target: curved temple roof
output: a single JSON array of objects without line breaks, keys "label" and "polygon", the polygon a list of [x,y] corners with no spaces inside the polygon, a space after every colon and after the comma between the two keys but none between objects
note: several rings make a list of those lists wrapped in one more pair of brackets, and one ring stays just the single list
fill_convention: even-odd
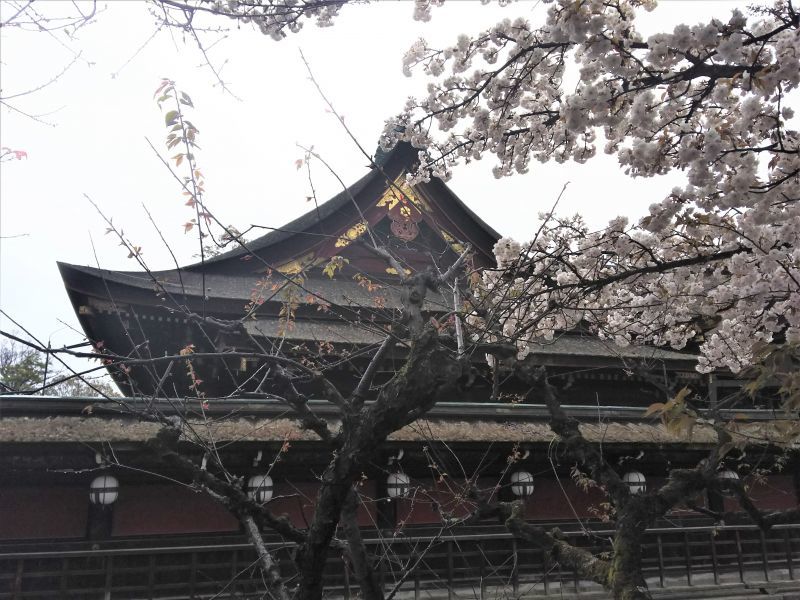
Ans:
[{"label": "curved temple roof", "polygon": [[[255,306],[246,324],[249,335],[270,339],[284,336],[298,343],[332,343],[353,348],[372,344],[384,337],[400,307],[397,273],[361,240],[371,237],[391,251],[408,272],[428,268],[435,262],[441,270],[453,263],[469,243],[473,268],[494,266],[493,247],[500,236],[474,213],[439,179],[409,187],[404,176],[413,169],[418,154],[409,144],[401,144],[380,159],[367,174],[345,190],[287,225],[217,256],[177,269],[151,272],[115,271],[58,263],[71,300],[87,337],[120,355],[139,355],[143,349],[151,356],[175,355],[191,343],[200,351],[217,351],[220,341],[214,341],[198,326],[191,313],[232,320],[241,319]],[[570,364],[617,365],[627,360],[670,362],[674,368],[691,370],[693,357],[657,348],[611,349],[597,338],[568,334],[540,347],[543,364],[560,365]],[[429,294],[426,309],[432,312],[449,313],[453,303],[436,294]],[[283,331],[281,312],[289,296],[296,312],[291,332]],[[333,257],[342,257],[335,279],[325,275],[323,270]],[[234,349],[240,341],[229,340],[223,346]]]},{"label": "curved temple roof", "polygon": [[[492,247],[500,236],[468,208],[440,179],[409,187],[404,176],[414,168],[418,152],[407,144],[401,144],[377,161],[364,177],[326,202],[284,226],[222,254],[181,268],[159,271],[116,271],[59,263],[59,269],[76,312],[88,338],[121,355],[141,353],[140,345],[151,356],[176,353],[190,343],[211,352],[216,347],[187,312],[231,320],[244,318],[251,307],[265,329],[251,333],[268,337],[289,295],[297,308],[296,319],[308,340],[327,340],[331,326],[341,333],[342,326],[379,333],[391,322],[399,306],[398,273],[362,241],[371,237],[394,254],[403,268],[411,272],[427,268],[434,262],[439,269],[451,265],[469,244],[472,264],[476,268],[494,265]],[[433,293],[428,300],[428,310],[443,312],[453,309]],[[334,279],[324,274],[324,267],[336,256],[341,268]],[[350,336],[352,346],[364,343],[365,332]]]},{"label": "curved temple roof", "polygon": [[[435,243],[444,267],[452,261],[468,242],[472,246],[477,267],[493,265],[492,247],[500,236],[464,204],[444,183],[437,179],[411,188],[404,183],[404,175],[413,168],[416,152],[409,144],[399,145],[361,179],[326,202],[284,226],[219,255],[181,268],[147,273],[140,271],[112,271],[58,263],[69,294],[97,286],[97,282],[112,283],[116,286],[152,290],[156,281],[171,293],[187,296],[201,296],[203,276],[208,277],[206,295],[211,298],[248,298],[253,288],[253,278],[271,270],[291,274],[326,263],[332,256],[343,256],[354,262],[360,272],[386,278],[392,274],[385,262],[366,251],[359,242],[370,227],[370,233],[395,246],[402,260],[412,269],[430,263],[430,245]],[[396,218],[400,202],[406,206],[417,233],[416,239],[399,239],[386,230]],[[86,279],[95,279],[94,286],[87,283]]]},{"label": "curved temple roof", "polygon": [[387,217],[392,218],[391,206],[399,195],[411,209],[418,208],[424,213],[420,216],[440,237],[449,238],[452,243],[470,243],[484,266],[493,264],[492,246],[501,236],[472,211],[440,180],[436,179],[410,188],[405,183],[405,174],[412,170],[416,161],[417,151],[407,143],[401,143],[359,180],[332,198],[293,221],[256,239],[246,243],[247,249],[240,246],[210,259],[190,265],[186,269],[192,271],[218,272],[222,269],[227,273],[238,272],[239,268],[234,263],[250,252],[274,264],[281,259],[295,258],[301,254],[296,247],[308,248],[323,245],[320,238],[343,235],[349,237],[350,229],[365,218],[372,227]]}]

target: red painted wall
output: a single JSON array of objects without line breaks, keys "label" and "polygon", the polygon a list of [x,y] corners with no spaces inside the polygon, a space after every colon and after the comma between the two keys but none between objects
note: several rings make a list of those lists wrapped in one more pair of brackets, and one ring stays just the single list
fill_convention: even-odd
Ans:
[{"label": "red painted wall", "polygon": [[[458,518],[466,516],[476,508],[474,502],[468,499],[464,486],[460,483],[446,478],[442,481],[434,482],[430,480],[416,481],[412,480],[412,490],[410,496],[396,501],[396,518],[399,526],[406,525],[437,524],[442,522],[442,515]],[[481,479],[476,483],[481,490],[488,491],[494,488],[496,480]]]},{"label": "red painted wall", "polygon": [[121,482],[119,497],[114,506],[112,535],[119,536],[156,534],[170,534],[237,531],[239,527],[238,521],[222,506],[204,494],[194,492],[185,487],[177,485],[150,485],[128,486]]},{"label": "red painted wall", "polygon": [[536,478],[534,482],[534,492],[525,502],[525,518],[532,520],[569,520],[574,519],[576,515],[580,518],[598,518],[600,512],[605,510],[600,504],[607,501],[605,494],[596,488],[591,488],[587,491],[583,491],[570,479],[563,479],[559,480]]},{"label": "red painted wall", "polygon": [[[149,485],[127,486],[123,483],[114,509],[113,536],[224,532],[236,532],[240,525],[224,508],[206,496],[177,485]],[[82,538],[86,535],[89,498],[87,489],[82,486],[60,486],[56,487],[11,487],[0,490],[0,540]],[[536,478],[534,495],[526,501],[525,517],[532,520],[571,520],[576,515],[581,518],[597,517],[590,507],[598,507],[606,499],[596,488],[584,493],[569,479],[560,480],[564,489],[553,479]],[[428,481],[419,483],[430,492],[417,491],[414,499],[404,499],[397,502],[397,520],[407,525],[441,523],[441,510],[460,517],[473,509],[471,502],[463,499],[463,492],[458,485],[447,481],[435,485]],[[275,499],[269,504],[274,513],[287,515],[296,526],[304,527],[312,519],[318,484],[306,482],[296,483],[284,480],[275,480]],[[765,483],[752,482],[750,491],[758,506],[766,511],[792,508],[798,505],[792,477],[787,475],[769,476]],[[365,481],[361,487],[362,505],[359,510],[359,525],[374,526],[376,521],[375,481]],[[740,508],[735,501],[725,499],[726,510],[736,511]],[[647,485],[656,487],[663,482],[663,478],[652,478]],[[490,489],[495,480],[479,481],[479,486]]]},{"label": "red painted wall", "polygon": [[361,500],[361,504],[358,510],[358,522],[361,527],[375,527],[377,524],[377,510],[375,497],[376,493],[376,483],[372,480],[366,480],[361,483],[358,489]]},{"label": "red painted wall", "polygon": [[[293,524],[299,527],[307,527],[313,518],[314,508],[319,486],[316,482],[295,482],[288,480],[274,479],[274,498],[269,504],[270,510],[277,515],[284,515],[290,519]],[[362,497],[362,503],[358,511],[358,521],[360,526],[375,526],[375,505],[373,500],[375,492],[375,482],[367,480],[359,488],[359,492]]]},{"label": "red painted wall", "polygon": [[293,524],[299,527],[306,527],[311,521],[313,517],[313,509],[317,493],[318,485],[314,483],[303,482],[295,483],[290,481],[274,479],[274,492],[273,499],[269,504],[270,510],[277,515],[283,515],[289,518]]},{"label": "red painted wall", "polygon": [[[598,511],[603,510],[600,504],[606,501],[605,495],[594,487],[584,493],[572,480],[563,479],[560,483],[553,479],[545,479],[535,478],[534,483],[535,489],[532,496],[525,500],[525,518],[532,520],[574,520],[576,513],[579,518],[598,517]],[[441,523],[441,512],[447,512],[456,517],[464,516],[475,508],[472,502],[466,498],[458,483],[446,481],[434,484],[430,481],[418,481],[416,492],[412,486],[412,496],[397,502],[397,524],[415,525]],[[485,489],[491,489],[497,480],[479,481],[479,486]]]},{"label": "red painted wall", "polygon": [[445,490],[418,490],[412,493],[409,497],[397,500],[396,516],[398,527],[421,524],[436,524],[441,523],[443,514],[454,517],[462,517],[469,513],[472,506],[467,502],[457,500],[457,495]]},{"label": "red painted wall", "polygon": [[775,510],[795,508],[798,504],[794,486],[793,477],[785,475],[773,475],[768,477],[764,483],[758,483],[754,482],[751,486],[750,493],[757,506],[762,509],[771,509]]},{"label": "red painted wall", "polygon": [[[767,477],[764,482],[760,482],[753,478],[746,478],[745,482],[749,487],[749,493],[758,508],[762,510],[777,510],[794,508],[799,504],[795,491],[793,477],[788,475],[772,475]],[[725,498],[725,511],[740,511],[739,503],[734,499]]]},{"label": "red painted wall", "polygon": [[13,487],[0,489],[0,539],[7,540],[14,539],[57,538],[83,538],[86,534],[89,498],[88,489],[81,486],[60,486],[56,487]]}]

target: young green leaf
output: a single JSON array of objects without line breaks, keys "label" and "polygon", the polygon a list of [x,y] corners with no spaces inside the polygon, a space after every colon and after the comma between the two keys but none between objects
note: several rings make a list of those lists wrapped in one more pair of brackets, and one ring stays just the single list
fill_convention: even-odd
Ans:
[{"label": "young green leaf", "polygon": [[165,123],[167,126],[171,126],[175,124],[177,120],[178,116],[178,110],[172,110],[167,112],[165,116]]}]

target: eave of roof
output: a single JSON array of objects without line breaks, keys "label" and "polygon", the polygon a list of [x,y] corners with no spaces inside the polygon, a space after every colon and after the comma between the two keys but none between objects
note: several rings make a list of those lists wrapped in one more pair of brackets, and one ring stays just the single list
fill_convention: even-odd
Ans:
[{"label": "eave of roof", "polygon": [[[183,273],[180,283],[176,271],[164,271],[152,273],[113,271],[58,263],[69,291],[90,294],[89,286],[82,287],[76,282],[84,278],[85,282],[95,280],[95,286],[104,293],[114,284],[137,290],[141,294],[153,294],[153,278],[158,279],[165,290],[179,297],[189,296],[199,302],[203,282],[208,296],[214,300],[227,302],[235,308],[237,317],[243,314],[243,307],[250,299],[258,277],[215,275],[204,275],[195,272]],[[567,333],[550,340],[540,340],[531,350],[532,354],[570,360],[580,357],[587,359],[613,359],[616,366],[623,366],[626,361],[648,362],[661,361],[683,370],[693,370],[697,357],[692,354],[659,347],[633,345],[622,347],[592,335]],[[338,307],[357,308],[372,308],[376,314],[388,310],[401,309],[399,289],[387,287],[380,290],[381,305],[375,305],[375,295],[352,281],[323,277],[306,279],[301,288],[292,283],[286,286],[294,289],[297,305],[316,305],[320,298]],[[324,313],[316,317],[305,317],[296,319],[287,337],[294,340],[366,344],[374,343],[383,338],[382,328],[378,325],[337,320],[335,314],[326,317]],[[244,324],[252,334],[268,337],[281,337],[284,325],[276,318],[263,315]],[[425,309],[431,312],[448,312],[451,308],[439,294],[430,294]],[[118,297],[113,308],[106,297],[90,301],[100,310],[107,304],[107,311],[125,310],[123,297]],[[154,300],[153,304],[160,307],[159,303]]]},{"label": "eave of roof", "polygon": [[[556,337],[551,341],[543,340],[532,346],[530,353],[538,356],[561,357],[568,359],[579,357],[598,359],[613,359],[615,367],[623,367],[627,361],[633,363],[665,362],[689,370],[694,369],[698,356],[688,353],[683,353],[660,347],[631,345],[623,347],[595,336],[568,333]],[[380,342],[386,335],[378,325],[367,322],[357,323],[329,320],[297,319],[288,337],[294,340],[315,341],[323,340],[335,343],[356,343],[367,344]],[[284,324],[278,318],[260,318],[244,324],[251,334],[269,337],[280,337]]]},{"label": "eave of roof", "polygon": [[[0,396],[0,443],[143,442],[160,430],[161,424],[141,420],[113,399],[28,396]],[[531,404],[442,402],[438,404],[422,419],[391,435],[390,441],[511,442],[550,443],[555,437],[548,424],[549,416],[546,406]],[[581,421],[581,428],[588,440],[606,443],[636,443],[681,445],[694,444],[707,445],[716,443],[717,437],[712,427],[699,422],[689,436],[672,433],[656,419],[645,416],[641,407],[564,405],[565,412]],[[217,441],[282,441],[286,439],[317,441],[315,434],[302,429],[297,421],[288,417],[285,403],[270,399],[234,398],[211,400],[204,411],[210,418],[211,433]],[[780,442],[784,436],[779,430],[779,424],[788,422],[766,410],[739,410],[735,436],[741,436],[743,441]],[[339,426],[337,408],[323,400],[310,400],[309,405],[315,413],[329,421],[334,429]],[[172,404],[157,400],[156,405],[169,414]],[[190,411],[188,419],[200,422],[200,413]],[[137,405],[136,399],[124,399],[133,410]],[[141,410],[153,408],[149,404]]]},{"label": "eave of roof", "polygon": [[[370,184],[394,179],[409,168],[416,158],[416,150],[404,142],[394,148],[388,155],[384,164],[379,168],[374,168],[346,190],[280,229],[247,243],[248,249],[239,247],[218,256],[178,269],[161,270],[148,273],[140,271],[116,271],[58,263],[65,284],[70,292],[79,291],[84,278],[102,281],[101,288],[108,283],[152,292],[156,286],[154,279],[169,293],[174,295],[227,299],[248,300],[255,284],[262,275],[266,267],[259,262],[245,267],[241,260],[249,252],[263,256],[271,266],[274,257],[266,256],[265,251],[278,251],[278,245],[293,238],[300,240],[300,245],[317,243],[320,223],[343,210],[357,213],[349,207]],[[491,261],[491,245],[499,238],[498,234],[472,211],[442,181],[434,180],[428,185],[436,189],[435,196],[444,198],[446,205],[439,210],[451,211],[454,207],[453,215],[463,227],[465,220],[480,239],[481,252]],[[334,295],[346,287],[347,291],[344,296],[356,297],[364,295],[353,282],[334,282],[327,284],[323,281],[315,285],[341,289],[332,291]],[[364,204],[360,211],[375,200],[369,193],[357,200]],[[371,304],[372,298],[362,299],[367,307]],[[285,284],[278,275],[274,277],[278,283]],[[336,302],[322,293],[323,298]],[[281,246],[283,254],[288,248]],[[279,262],[287,257],[281,256]]]}]

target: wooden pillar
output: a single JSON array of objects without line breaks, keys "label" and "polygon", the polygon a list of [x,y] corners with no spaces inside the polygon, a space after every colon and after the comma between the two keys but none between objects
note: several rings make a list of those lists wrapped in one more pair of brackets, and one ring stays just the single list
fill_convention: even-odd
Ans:
[{"label": "wooden pillar", "polygon": [[394,530],[397,522],[397,500],[393,500],[389,498],[387,487],[387,479],[385,473],[379,472],[376,478],[376,497],[378,500],[376,507],[376,517],[378,528],[384,530]]},{"label": "wooden pillar", "polygon": [[708,490],[707,495],[708,508],[712,511],[719,513],[724,513],[724,497],[719,493],[715,491]]},{"label": "wooden pillar", "polygon": [[91,541],[99,541],[111,539],[113,519],[113,505],[105,505],[95,504],[90,502],[88,510],[87,527],[87,538]]}]

